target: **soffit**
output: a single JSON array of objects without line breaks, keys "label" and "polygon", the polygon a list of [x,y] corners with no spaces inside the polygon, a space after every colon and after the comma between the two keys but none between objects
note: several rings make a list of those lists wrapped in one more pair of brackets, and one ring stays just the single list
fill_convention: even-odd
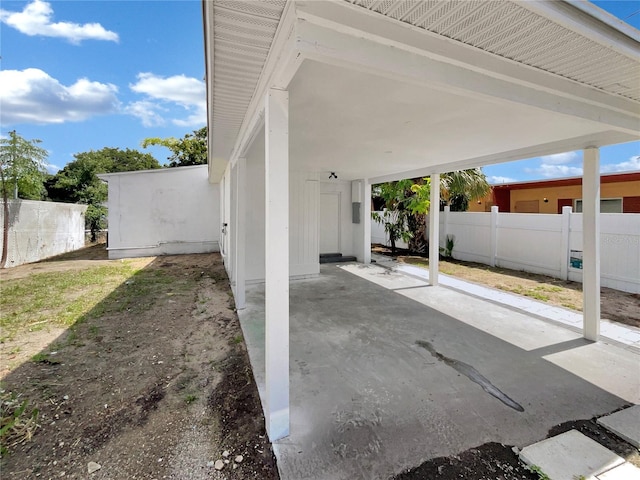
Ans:
[{"label": "soffit", "polygon": [[228,158],[230,153],[228,149],[234,144],[266,60],[285,5],[287,0],[214,0],[213,5],[214,12],[213,33],[213,57],[214,61],[212,102],[213,106],[213,122],[210,126],[213,137],[214,156]]},{"label": "soffit", "polygon": [[353,4],[393,19],[415,26],[480,49],[599,89],[609,93],[640,101],[640,63],[637,58],[631,58],[528,9],[527,2],[474,0],[344,0]]}]

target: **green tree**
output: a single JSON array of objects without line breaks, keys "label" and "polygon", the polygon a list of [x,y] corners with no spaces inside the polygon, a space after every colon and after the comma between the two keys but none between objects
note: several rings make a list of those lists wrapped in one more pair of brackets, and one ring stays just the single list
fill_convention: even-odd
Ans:
[{"label": "green tree", "polygon": [[0,268],[4,268],[8,254],[9,206],[9,197],[16,199],[20,197],[42,199],[43,185],[46,175],[46,167],[47,151],[38,146],[41,142],[37,139],[27,140],[22,137],[14,130],[9,132],[9,138],[0,138],[0,187],[2,191],[3,211],[3,245],[0,260]]},{"label": "green tree", "polygon": [[173,153],[167,158],[169,161],[168,167],[175,167],[207,164],[207,126],[197,130],[191,134],[187,134],[181,139],[177,139],[173,137],[164,138],[154,137],[145,138],[141,147],[146,148],[151,145],[156,146],[162,146],[167,148]]},{"label": "green tree", "polygon": [[[429,201],[430,185],[429,178],[410,179],[376,185],[371,192],[384,200],[386,210],[383,215],[373,213],[374,220],[384,224],[385,230],[389,236],[393,254],[396,250],[395,242],[400,239],[408,243],[411,251],[418,253],[424,253],[428,251],[428,243],[426,239],[426,222],[425,215],[429,209]],[[490,191],[490,187],[482,170],[478,168],[445,173],[440,176],[440,206],[449,205],[452,211],[467,211],[469,202],[482,198]]]},{"label": "green tree", "polygon": [[410,244],[410,248],[416,232],[416,219],[420,216],[424,217],[429,208],[430,181],[428,178],[408,179],[375,185],[372,193],[384,200],[385,210],[382,215],[376,212],[372,214],[373,219],[383,225],[391,243],[392,255],[396,253],[396,242],[401,239]]},{"label": "green tree", "polygon": [[106,226],[106,217],[107,185],[98,178],[97,174],[153,169],[161,168],[159,162],[150,154],[130,149],[106,148],[99,150],[79,153],[74,155],[75,160],[71,162],[46,182],[49,197],[55,201],[87,204],[88,207],[85,218],[87,228],[91,230],[91,240],[95,241],[97,232]]}]

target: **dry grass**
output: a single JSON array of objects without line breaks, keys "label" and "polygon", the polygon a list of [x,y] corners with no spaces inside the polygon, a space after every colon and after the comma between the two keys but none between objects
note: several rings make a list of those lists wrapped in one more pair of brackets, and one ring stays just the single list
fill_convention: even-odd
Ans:
[{"label": "dry grass", "polygon": [[[548,276],[490,266],[471,262],[464,262],[451,259],[439,261],[440,271],[445,274],[482,285],[525,296],[554,305],[582,312],[583,298],[582,287],[580,283],[560,280]],[[601,305],[602,317],[635,327],[640,327],[640,295],[623,292],[607,288],[601,288]],[[400,262],[408,263],[428,269],[428,259],[423,257],[407,255],[400,255],[395,258]]]}]

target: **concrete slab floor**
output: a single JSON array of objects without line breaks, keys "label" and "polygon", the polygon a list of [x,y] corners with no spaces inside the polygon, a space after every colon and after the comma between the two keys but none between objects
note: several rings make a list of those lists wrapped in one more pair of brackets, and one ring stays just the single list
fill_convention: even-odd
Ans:
[{"label": "concrete slab floor", "polygon": [[[551,427],[562,422],[602,415],[640,400],[640,378],[636,375],[639,355],[608,345],[588,343],[578,333],[442,287],[428,287],[424,281],[372,265],[322,265],[320,277],[290,282],[290,348],[291,436],[273,443],[282,479],[385,479],[437,456],[448,456],[491,441],[524,447],[544,438]],[[239,313],[259,392],[264,394],[264,285],[248,286],[247,307]]]}]

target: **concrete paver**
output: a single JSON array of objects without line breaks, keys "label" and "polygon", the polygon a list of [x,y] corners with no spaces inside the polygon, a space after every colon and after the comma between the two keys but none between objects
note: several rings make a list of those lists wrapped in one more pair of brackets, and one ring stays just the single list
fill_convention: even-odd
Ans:
[{"label": "concrete paver", "polygon": [[574,480],[578,478],[592,479],[596,476],[624,463],[624,459],[576,430],[572,430],[523,448],[519,456],[528,466],[536,466],[552,480]]},{"label": "concrete paver", "polygon": [[598,423],[633,445],[637,448],[640,448],[640,405],[636,405],[610,415],[605,416],[598,419]]},{"label": "concrete paver", "polygon": [[625,461],[625,463],[610,470],[596,477],[599,480],[640,480],[640,469],[629,463]]}]

